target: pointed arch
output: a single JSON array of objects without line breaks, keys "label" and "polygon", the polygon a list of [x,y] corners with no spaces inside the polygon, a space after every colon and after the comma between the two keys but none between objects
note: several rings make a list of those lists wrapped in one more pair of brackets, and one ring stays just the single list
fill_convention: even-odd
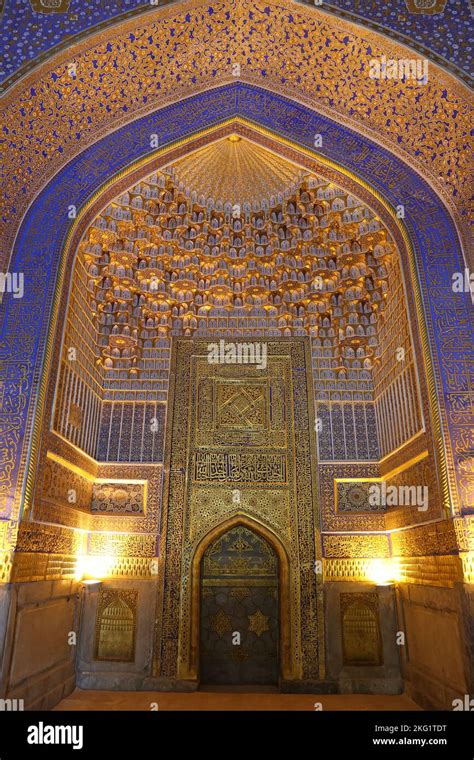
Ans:
[{"label": "pointed arch", "polygon": [[201,598],[201,577],[200,572],[201,562],[206,551],[212,544],[234,527],[243,526],[267,541],[274,551],[278,559],[278,570],[280,613],[280,644],[279,648],[280,656],[280,676],[282,680],[290,680],[298,676],[291,662],[291,633],[290,582],[290,563],[286,549],[280,538],[271,530],[262,523],[243,513],[237,513],[213,528],[202,538],[196,548],[192,562],[191,581],[191,629],[189,667],[179,675],[183,678],[195,679],[199,677],[200,620]]}]

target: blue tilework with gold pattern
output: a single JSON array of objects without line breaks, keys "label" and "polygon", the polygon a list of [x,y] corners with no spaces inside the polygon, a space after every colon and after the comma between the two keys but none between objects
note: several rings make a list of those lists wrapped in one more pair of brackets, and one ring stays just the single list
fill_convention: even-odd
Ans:
[{"label": "blue tilework with gold pattern", "polygon": [[[0,70],[0,81],[9,86],[16,78],[15,73],[24,73],[50,54],[66,47],[87,34],[130,17],[153,9],[152,3],[139,0],[4,0],[0,36],[3,66]],[[389,4],[379,0],[332,0],[321,4],[319,10],[338,15],[405,43],[426,55],[463,78],[472,76],[472,52],[473,24],[468,0],[393,0]],[[157,7],[171,4],[169,0],[159,0]],[[313,0],[303,0],[302,4],[315,7]],[[43,6],[45,13],[33,9]],[[212,12],[212,2],[208,6]]]},{"label": "blue tilework with gold pattern", "polygon": [[[38,384],[44,360],[47,333],[61,252],[72,222],[68,217],[68,208],[72,203],[79,209],[103,185],[104,181],[137,160],[150,155],[149,136],[158,130],[161,147],[191,135],[200,130],[239,115],[311,150],[315,133],[323,135],[321,154],[349,170],[380,192],[393,207],[404,204],[405,222],[412,239],[432,342],[432,349],[439,368],[442,386],[437,392],[444,398],[456,470],[465,452],[463,442],[469,439],[469,400],[468,371],[474,357],[472,310],[467,293],[455,294],[452,289],[452,272],[463,271],[464,263],[457,235],[449,214],[431,187],[411,168],[381,146],[300,104],[251,85],[237,83],[210,90],[166,107],[121,128],[84,150],[59,171],[41,192],[24,218],[14,248],[11,271],[24,273],[25,297],[18,299],[6,295],[0,314],[0,381],[3,391],[0,419],[0,448],[4,453],[0,466],[0,482],[10,482],[13,494],[24,466],[22,443],[31,426],[38,393]],[[7,498],[2,516],[8,517],[12,508],[12,500]]]}]

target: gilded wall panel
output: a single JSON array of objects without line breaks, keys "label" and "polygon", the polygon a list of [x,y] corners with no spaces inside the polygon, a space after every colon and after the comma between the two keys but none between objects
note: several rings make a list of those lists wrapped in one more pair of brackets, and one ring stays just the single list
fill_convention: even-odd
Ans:
[{"label": "gilded wall panel", "polygon": [[98,603],[95,636],[94,656],[96,660],[134,662],[135,650],[136,619],[138,592],[134,590],[121,590],[101,589]]},{"label": "gilded wall panel", "polygon": [[323,572],[325,581],[354,581],[365,582],[371,579],[371,566],[372,560],[368,558],[323,558]]},{"label": "gilded wall panel", "polygon": [[402,557],[396,558],[399,579],[400,583],[410,583],[425,584],[435,586],[451,586],[457,582],[462,582],[463,578],[463,563],[460,556],[456,555],[442,555],[438,556],[430,556]]},{"label": "gilded wall panel", "polygon": [[[165,511],[162,550],[164,561],[163,616],[155,654],[155,672],[168,677],[197,677],[197,664],[190,649],[194,617],[192,563],[197,550],[209,533],[230,518],[255,521],[256,531],[260,523],[283,546],[292,567],[289,589],[290,599],[291,656],[290,677],[319,678],[322,664],[322,612],[320,583],[313,570],[318,550],[315,517],[314,441],[310,434],[311,393],[309,354],[304,340],[267,340],[268,360],[265,370],[247,365],[211,364],[208,360],[208,343],[204,341],[176,340],[174,361],[178,367],[172,401],[174,412],[168,433],[169,480],[165,494]],[[205,463],[206,478],[196,479],[196,461]]]},{"label": "gilded wall panel", "polygon": [[102,482],[94,483],[92,496],[91,509],[92,513],[129,514],[134,515],[143,514],[145,508],[146,496],[146,483],[128,483],[125,481],[118,482]]},{"label": "gilded wall panel", "polygon": [[454,529],[456,534],[459,550],[463,552],[474,551],[474,516],[470,515],[466,515],[461,518],[453,518]]},{"label": "gilded wall panel", "polygon": [[135,535],[127,533],[111,533],[113,534],[91,532],[88,536],[88,554],[99,556],[104,555],[116,557],[148,557],[153,558],[156,554],[156,536],[147,534],[139,535]]},{"label": "gilded wall panel", "polygon": [[163,465],[125,464],[120,465],[108,463],[99,465],[98,472],[98,477],[105,481],[112,480],[146,481],[144,498],[144,511],[137,515],[127,514],[111,516],[103,515],[96,513],[91,517],[91,527],[96,530],[117,530],[134,532],[159,534],[160,528],[162,494],[163,480]]},{"label": "gilded wall panel", "polygon": [[280,534],[289,538],[290,528],[290,514],[289,510],[290,496],[288,488],[263,488],[257,489],[247,486],[240,488],[236,486],[232,489],[225,485],[205,487],[197,484],[192,490],[190,498],[190,537],[194,539],[202,534],[204,535],[225,519],[239,513],[241,511],[257,519],[262,516],[266,523]]},{"label": "gilded wall panel", "polygon": [[378,597],[376,593],[369,592],[365,593],[342,593],[340,597],[341,625],[343,657],[345,665],[377,666],[382,664],[383,658],[378,603]]},{"label": "gilded wall panel", "polygon": [[372,558],[377,559],[390,557],[390,549],[388,536],[384,535],[323,535],[323,550],[325,558]]},{"label": "gilded wall panel", "polygon": [[403,530],[395,531],[391,533],[392,552],[394,556],[418,557],[430,555],[442,555],[454,553],[458,551],[458,541],[453,520],[441,520],[427,524]]},{"label": "gilded wall panel", "polygon": [[91,479],[85,477],[52,459],[48,458],[45,463],[44,469],[43,486],[43,498],[45,502],[50,502],[60,507],[66,507],[89,512],[90,510],[93,491],[93,484]]},{"label": "gilded wall panel", "polygon": [[376,504],[372,504],[370,497],[371,495],[370,488],[372,481],[352,481],[336,480],[335,485],[336,511],[341,514],[358,513],[373,513],[385,511],[383,506]]},{"label": "gilded wall panel", "polygon": [[77,559],[76,555],[56,553],[55,554],[39,552],[20,552],[15,555],[15,562],[12,575],[11,582],[18,582],[50,580],[69,580],[76,579]]},{"label": "gilded wall panel", "polygon": [[470,552],[465,554],[461,554],[461,558],[463,570],[463,577],[465,582],[470,584],[474,584],[474,556],[472,552]]},{"label": "gilded wall panel", "polygon": [[398,472],[386,478],[387,489],[395,489],[397,505],[391,506],[387,514],[387,528],[392,529],[437,518],[441,513],[441,501],[437,471],[431,456],[424,456],[421,460],[416,462],[411,466],[401,465]]},{"label": "gilded wall panel", "polygon": [[82,548],[83,536],[80,532],[64,526],[56,525],[46,525],[42,523],[22,521],[20,525],[18,534],[17,551],[22,552],[47,552],[53,554],[78,554]]},{"label": "gilded wall panel", "polygon": [[[380,474],[378,464],[352,463],[319,465],[319,480],[322,521],[322,528],[329,531],[334,530],[352,531],[365,530],[385,530],[385,515],[384,510],[373,510],[367,508],[368,489],[370,481],[376,481]],[[342,498],[343,510],[339,509],[339,493]],[[347,481],[340,485],[338,481]],[[351,482],[353,487],[351,492]]]}]

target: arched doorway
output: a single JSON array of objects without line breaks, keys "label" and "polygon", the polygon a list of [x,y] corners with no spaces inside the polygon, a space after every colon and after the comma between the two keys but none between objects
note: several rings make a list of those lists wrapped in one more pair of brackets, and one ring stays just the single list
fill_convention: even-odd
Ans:
[{"label": "arched doorway", "polygon": [[243,525],[237,525],[230,529],[211,544],[204,554],[201,564],[200,665],[200,680],[202,684],[278,684],[279,672],[279,610],[278,559],[273,549],[267,541]]}]

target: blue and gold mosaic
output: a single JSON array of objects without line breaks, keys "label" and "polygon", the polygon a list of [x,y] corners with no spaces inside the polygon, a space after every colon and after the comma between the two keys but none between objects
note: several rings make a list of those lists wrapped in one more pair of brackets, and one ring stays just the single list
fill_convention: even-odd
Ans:
[{"label": "blue and gold mosaic", "polygon": [[464,271],[464,261],[452,219],[434,191],[412,168],[381,146],[302,105],[251,85],[236,83],[207,91],[166,107],[123,127],[101,139],[76,156],[56,174],[35,200],[21,225],[14,249],[11,270],[25,273],[25,298],[5,297],[0,346],[1,382],[3,390],[1,413],[0,517],[7,518],[15,514],[14,496],[21,496],[30,439],[61,253],[72,224],[67,212],[72,204],[79,210],[100,188],[105,180],[151,153],[145,149],[150,133],[159,128],[162,145],[169,145],[226,119],[240,116],[308,149],[312,150],[315,132],[323,136],[322,156],[338,164],[371,186],[393,207],[404,204],[405,221],[414,249],[438,383],[437,394],[446,412],[450,440],[446,442],[458,480],[459,492],[463,489],[462,477],[469,455],[473,427],[470,418],[474,405],[468,381],[469,365],[473,358],[472,310],[467,293],[453,293],[452,272]]},{"label": "blue and gold mosaic", "polygon": [[[0,74],[0,80],[8,86],[37,63],[83,36],[129,17],[153,10],[153,5],[142,0],[68,0],[6,0],[2,17],[1,46],[3,50],[4,69]],[[331,0],[318,7],[319,11],[334,14],[385,34],[416,49],[465,79],[472,75],[472,45],[468,31],[472,23],[468,2],[464,0],[394,0],[389,4],[376,0]],[[155,5],[161,7],[169,4],[169,0],[160,0]],[[306,0],[305,4],[314,7],[314,2]],[[414,12],[415,7],[421,9],[422,13]]]},{"label": "blue and gold mosaic", "polygon": [[467,170],[470,122],[470,108],[468,88],[448,74],[433,66],[426,85],[397,78],[386,82],[369,77],[371,59],[385,55],[405,56],[407,49],[381,36],[325,14],[316,14],[299,4],[289,8],[256,0],[240,0],[237,6],[222,0],[213,4],[186,2],[128,21],[95,37],[93,47],[84,42],[54,58],[54,64],[44,64],[9,90],[5,98],[4,125],[0,140],[5,141],[2,220],[13,227],[41,186],[76,153],[107,132],[139,116],[207,88],[234,80],[233,66],[240,65],[239,80],[255,83],[301,102],[372,137],[411,164],[430,180],[458,215],[465,215],[471,190]]}]

